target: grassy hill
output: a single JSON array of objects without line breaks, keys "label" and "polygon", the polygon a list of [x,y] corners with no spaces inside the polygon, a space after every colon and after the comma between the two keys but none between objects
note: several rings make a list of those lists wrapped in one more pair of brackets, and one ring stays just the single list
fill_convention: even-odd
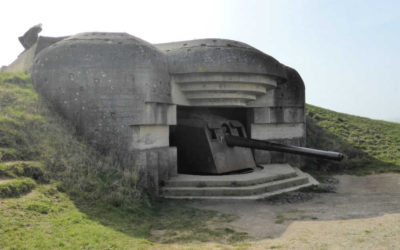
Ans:
[{"label": "grassy hill", "polygon": [[309,169],[356,174],[366,174],[386,172],[390,171],[395,172],[400,172],[400,123],[396,123],[370,119],[341,113],[336,112],[310,105],[307,105],[306,111],[307,117],[307,146],[310,147],[342,152],[347,156],[344,161],[338,162],[307,158],[305,165],[305,169]]},{"label": "grassy hill", "polygon": [[[209,211],[199,210],[187,207],[185,202],[172,202],[152,199],[137,187],[137,176],[117,163],[111,155],[100,155],[77,136],[73,126],[59,116],[37,95],[27,75],[0,73],[0,249],[38,248],[42,249],[65,248],[73,249],[80,248],[123,248],[169,247],[169,243],[205,242],[210,241],[233,244],[247,238],[246,233],[236,232],[226,225],[233,217]],[[389,171],[400,171],[400,124],[374,120],[342,114],[308,105],[307,107],[308,133],[307,145],[311,147],[344,152],[348,157],[345,161],[338,163],[308,158],[304,167],[311,170],[347,172],[360,174]]]}]

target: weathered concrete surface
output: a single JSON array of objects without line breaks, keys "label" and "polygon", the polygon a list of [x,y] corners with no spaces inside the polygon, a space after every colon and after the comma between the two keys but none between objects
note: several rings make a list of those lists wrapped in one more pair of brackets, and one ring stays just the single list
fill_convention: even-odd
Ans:
[{"label": "weathered concrete surface", "polygon": [[133,150],[139,150],[155,148],[164,147],[169,147],[169,125],[135,125],[131,126],[132,132],[132,137],[130,149]]},{"label": "weathered concrete surface", "polygon": [[[282,140],[292,140],[289,145],[300,146],[305,146],[306,132],[305,107],[305,88],[304,83],[297,71],[289,67],[285,66],[287,81],[279,83],[276,87],[259,98],[249,103],[247,106],[254,107],[248,116],[248,123],[251,128],[251,132],[252,138],[271,140],[279,142]],[[256,150],[255,153],[256,162],[262,164],[288,162],[297,167],[301,161],[301,157],[286,153],[270,152],[264,152]]]},{"label": "weathered concrete surface", "polygon": [[18,38],[20,42],[26,50],[27,49],[28,49],[35,44],[38,38],[38,35],[42,30],[41,24],[39,24],[32,27],[24,33],[24,35]]},{"label": "weathered concrete surface", "polygon": [[246,174],[233,174],[222,176],[207,176],[185,175],[178,175],[165,183],[165,185],[162,189],[162,196],[167,198],[180,199],[196,199],[219,200],[257,200],[295,190],[305,187],[319,184],[314,178],[298,169],[293,168],[287,164],[271,164],[269,165],[262,165],[263,169],[256,169],[254,172]]},{"label": "weathered concrete surface", "polygon": [[104,151],[114,150],[121,151],[126,151],[129,147],[132,137],[131,126],[151,124],[166,125],[174,119],[168,119],[168,107],[164,106],[165,110],[161,109],[160,114],[154,112],[158,108],[146,105],[151,102],[161,106],[171,104],[169,77],[167,63],[165,56],[150,44],[139,39],[124,33],[84,33],[63,40],[44,50],[36,57],[32,71],[32,79],[37,90],[54,104],[63,115],[76,124],[81,134],[88,139],[90,143]]},{"label": "weathered concrete surface", "polygon": [[270,89],[275,88],[278,82],[286,80],[286,74],[285,67],[272,57],[246,44],[235,41],[222,39],[201,39],[195,40],[161,44],[154,45],[167,54],[170,73],[173,77],[173,102],[180,105],[197,106],[240,107],[247,107],[249,103],[266,94]]},{"label": "weathered concrete surface", "polygon": [[191,73],[174,75],[172,80],[173,86],[172,91],[173,102],[179,105],[198,106],[214,106],[221,107],[226,106],[230,107],[237,106],[247,107],[248,103],[267,93],[269,91],[277,86],[277,80],[271,76],[257,74],[222,72],[206,72],[204,73]]},{"label": "weathered concrete surface", "polygon": [[288,139],[297,138],[305,136],[305,124],[303,123],[275,124],[251,124],[251,138],[263,140]]},{"label": "weathered concrete surface", "polygon": [[280,123],[304,123],[304,107],[284,107],[281,106],[277,107],[273,107],[253,108],[252,111],[253,111],[251,116],[249,122],[257,124]]},{"label": "weathered concrete surface", "polygon": [[154,148],[143,150],[135,150],[130,152],[130,154],[120,163],[125,167],[124,171],[130,172],[131,176],[138,176],[138,185],[146,188],[152,193],[157,196],[159,195],[160,185],[167,180],[177,175],[177,151],[175,147],[161,147],[159,148]]},{"label": "weathered concrete surface", "polygon": [[[400,174],[389,174],[391,173],[361,177],[345,175],[334,177],[338,180],[338,184],[332,184],[336,189],[336,193],[295,193],[284,196],[281,200],[271,201],[242,202],[222,201],[199,201],[191,203],[191,205],[198,208],[214,210],[239,216],[239,219],[230,224],[239,231],[248,232],[252,238],[258,240],[278,237],[287,230],[287,228],[298,221],[306,221],[317,226],[319,222],[330,220],[345,220],[374,217],[394,213],[400,213]],[[302,230],[307,231],[307,227],[303,225]],[[324,223],[325,226],[329,226],[329,223]]]},{"label": "weathered concrete surface", "polygon": [[294,177],[298,175],[295,169],[286,164],[271,164],[262,169],[258,169],[250,173],[244,174],[237,174],[214,176],[216,175],[197,175],[181,174],[167,181],[166,184],[170,187],[224,187],[233,185],[236,186],[246,186],[255,185],[259,184]]},{"label": "weathered concrete surface", "polygon": [[274,58],[244,43],[223,39],[200,39],[198,40],[182,41],[173,43],[157,44],[155,46],[166,53],[169,62],[171,74],[203,73],[208,72],[220,72],[261,74],[273,76],[286,80],[286,73],[284,67]]},{"label": "weathered concrete surface", "polygon": [[295,69],[285,66],[287,78],[287,81],[282,83],[275,91],[275,106],[290,107],[304,107],[305,101],[305,86],[303,81],[299,73]]},{"label": "weathered concrete surface", "polygon": [[[140,169],[148,180],[146,185],[157,191],[159,182],[169,177],[162,173],[176,168],[176,159],[161,161],[162,149],[169,150],[169,125],[176,124],[176,106],[172,104],[170,85],[170,79],[166,56],[152,45],[140,39],[124,33],[83,33],[62,40],[44,49],[35,58],[31,75],[36,89],[45,97],[52,102],[60,113],[76,125],[80,134],[91,144],[102,152],[112,153],[123,159],[131,159],[131,162],[124,160],[124,164],[128,165],[133,169]],[[170,155],[176,158],[176,150]],[[145,150],[145,152],[135,152],[139,150]]]}]

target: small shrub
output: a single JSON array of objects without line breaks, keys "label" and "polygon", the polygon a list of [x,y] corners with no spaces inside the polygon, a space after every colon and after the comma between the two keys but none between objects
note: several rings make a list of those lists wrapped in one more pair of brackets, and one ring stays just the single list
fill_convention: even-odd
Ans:
[{"label": "small shrub", "polygon": [[0,184],[0,198],[3,198],[18,197],[23,194],[30,192],[36,185],[35,181],[30,178],[22,178],[18,179],[14,179],[1,183]]},{"label": "small shrub", "polygon": [[24,85],[29,83],[30,81],[29,75],[22,73],[15,73],[1,72],[0,77],[0,82],[11,83],[11,84],[20,85]]},{"label": "small shrub", "polygon": [[42,202],[31,202],[27,204],[26,208],[27,210],[36,212],[42,214],[48,214],[50,210],[50,206]]},{"label": "small shrub", "polygon": [[12,148],[1,148],[0,146],[0,161],[8,161],[17,160],[21,158],[21,156],[17,150]]},{"label": "small shrub", "polygon": [[19,177],[23,176],[25,177],[29,177],[41,182],[47,182],[48,180],[47,176],[44,171],[43,168],[43,164],[39,162],[31,161],[16,161],[12,162],[0,163],[0,176],[13,177]]}]

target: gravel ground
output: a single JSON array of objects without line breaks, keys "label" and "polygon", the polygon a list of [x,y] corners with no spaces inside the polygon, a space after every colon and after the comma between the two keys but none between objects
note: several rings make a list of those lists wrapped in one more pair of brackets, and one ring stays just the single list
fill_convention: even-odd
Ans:
[{"label": "gravel ground", "polygon": [[193,207],[215,210],[236,215],[240,218],[231,224],[236,230],[247,232],[254,242],[249,243],[248,247],[264,249],[266,248],[325,249],[400,249],[400,174],[388,173],[387,174],[371,175],[362,177],[345,175],[337,176],[324,180],[323,189],[331,192],[326,193],[304,192],[295,192],[282,196],[277,199],[250,202],[200,201],[192,203]]}]

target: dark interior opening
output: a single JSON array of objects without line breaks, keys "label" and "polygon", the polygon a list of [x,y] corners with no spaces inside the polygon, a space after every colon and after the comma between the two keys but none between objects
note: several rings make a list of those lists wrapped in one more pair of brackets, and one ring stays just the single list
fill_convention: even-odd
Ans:
[{"label": "dark interior opening", "polygon": [[188,119],[196,115],[200,116],[203,114],[210,114],[222,117],[228,120],[236,120],[242,123],[245,126],[247,133],[249,130],[247,122],[247,118],[249,110],[248,108],[232,107],[223,108],[219,107],[195,107],[181,106],[177,106],[177,123],[180,124],[180,120],[184,119]]},{"label": "dark interior opening", "polygon": [[[217,143],[221,137],[220,133],[241,136],[249,135],[249,126],[247,118],[251,109],[246,108],[230,107],[225,108],[217,107],[197,107],[177,106],[177,126],[170,126],[170,145],[178,147],[178,156],[177,154],[178,170],[179,173],[188,173],[188,166],[193,166],[193,173],[198,173],[198,168],[196,172],[195,162],[199,162],[202,161],[210,155],[206,149],[198,151],[198,148],[200,148],[204,145],[209,145],[209,143],[205,142],[200,135],[205,132],[212,144],[213,143]],[[211,127],[205,130],[181,127],[190,120],[207,121],[214,116],[227,121],[227,124],[223,123],[220,129]],[[245,127],[233,127],[229,121],[238,121]],[[191,153],[190,148],[196,148],[196,153],[188,159],[187,155]],[[245,158],[249,161],[253,161],[253,157],[251,154],[251,159]],[[209,173],[200,173],[203,174],[216,174],[211,172]],[[182,138],[182,131],[186,132]],[[225,151],[221,145],[220,150]],[[181,156],[186,154],[186,159]],[[212,149],[216,150],[217,146]],[[185,170],[182,171],[184,165]],[[180,126],[178,133],[178,126]],[[199,124],[200,122],[194,122]]]},{"label": "dark interior opening", "polygon": [[[217,107],[195,107],[181,106],[177,106],[177,125],[181,124],[181,120],[190,119],[194,117],[201,117],[205,114],[209,114],[218,116],[224,118],[228,120],[236,120],[240,122],[244,125],[246,133],[249,137],[250,133],[250,130],[247,117],[249,116],[250,109],[246,108],[230,107],[225,108]],[[176,126],[170,126],[170,145],[175,146],[174,138],[174,134]],[[209,131],[212,139],[217,139],[217,134],[216,136],[215,130],[210,129]],[[238,129],[239,136],[243,137],[245,132]]]}]

